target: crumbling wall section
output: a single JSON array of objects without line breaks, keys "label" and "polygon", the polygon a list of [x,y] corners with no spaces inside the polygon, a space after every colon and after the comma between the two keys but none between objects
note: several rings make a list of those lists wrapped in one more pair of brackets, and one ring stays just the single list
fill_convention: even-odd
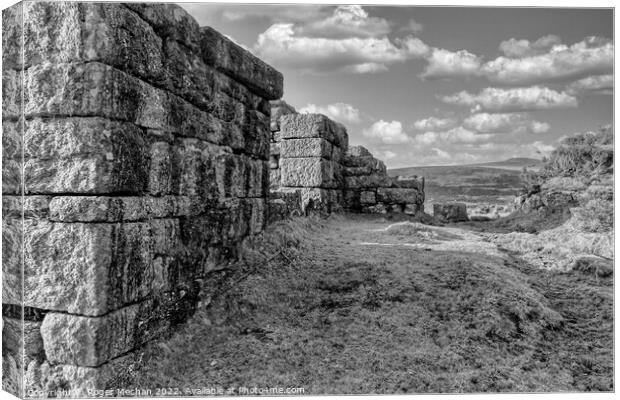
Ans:
[{"label": "crumbling wall section", "polygon": [[416,177],[388,177],[385,163],[375,158],[364,146],[352,146],[344,157],[345,193],[345,200],[344,207],[350,211],[366,213],[401,213],[414,214],[423,210],[424,196],[424,179]]},{"label": "crumbling wall section", "polygon": [[163,333],[194,311],[202,278],[235,256],[241,240],[262,231],[267,219],[267,200],[269,183],[270,101],[282,97],[282,75],[211,28],[201,28],[182,8],[170,4],[37,2],[23,2],[3,11],[3,344],[3,357],[11,359],[26,371],[26,385],[18,396],[34,389],[47,390],[36,395],[51,395],[56,390],[75,390],[71,396],[88,397],[87,389],[109,388],[122,371],[134,362],[134,349]]},{"label": "crumbling wall section", "polygon": [[364,213],[400,213],[415,214],[423,210],[424,196],[424,179],[416,177],[392,177],[388,176],[385,164],[376,158],[363,146],[348,146],[349,138],[345,127],[320,114],[299,114],[282,100],[272,101],[271,127],[270,182],[271,199],[269,206],[272,211],[271,220],[281,219],[292,213],[301,213],[313,208],[330,212],[342,210]]}]

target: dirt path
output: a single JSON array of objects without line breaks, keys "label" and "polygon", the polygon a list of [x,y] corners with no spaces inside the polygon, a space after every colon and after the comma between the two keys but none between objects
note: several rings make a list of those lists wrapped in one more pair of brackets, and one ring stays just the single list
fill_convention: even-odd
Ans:
[{"label": "dirt path", "polygon": [[[130,378],[131,384],[148,388],[165,386],[181,388],[210,387],[303,387],[306,394],[522,391],[613,390],[612,320],[612,278],[601,279],[578,273],[561,273],[534,268],[516,255],[502,250],[484,234],[455,227],[432,227],[410,222],[397,223],[363,216],[338,216],[318,221],[299,220],[272,226],[262,242],[253,246],[267,255],[277,254],[253,274],[238,283],[222,296],[214,296],[207,310],[201,312],[168,341],[148,347],[144,353],[145,367]],[[248,260],[259,261],[268,258],[249,251]]]}]

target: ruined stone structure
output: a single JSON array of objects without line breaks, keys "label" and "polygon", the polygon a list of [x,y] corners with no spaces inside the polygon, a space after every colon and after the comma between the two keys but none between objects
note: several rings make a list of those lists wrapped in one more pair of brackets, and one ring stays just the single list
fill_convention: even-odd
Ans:
[{"label": "ruined stone structure", "polygon": [[[424,178],[392,178],[387,175],[385,164],[376,158],[363,146],[348,146],[348,134],[345,127],[320,114],[299,114],[289,105],[281,100],[272,102],[271,126],[272,134],[270,161],[270,187],[273,207],[274,213],[283,216],[292,210],[303,212],[310,208],[329,211],[341,210],[368,213],[386,213],[390,212],[414,214],[423,210],[424,194]],[[297,207],[295,195],[300,199],[301,204]]]},{"label": "ruined stone structure", "polygon": [[[14,358],[20,370],[23,355],[28,390],[36,388],[43,390],[105,388],[134,361],[132,350],[158,336],[193,311],[202,277],[234,256],[243,238],[261,232],[266,222],[269,179],[270,101],[282,97],[282,75],[211,28],[200,28],[194,19],[178,6],[162,4],[23,2],[3,12],[3,284],[4,356]],[[87,396],[87,392],[73,392],[80,397]]]},{"label": "ruined stone structure", "polygon": [[416,177],[406,178],[392,178],[387,175],[385,164],[376,158],[365,148],[361,146],[354,146],[349,149],[344,159],[345,171],[345,206],[347,210],[368,213],[401,213],[414,214],[423,210],[424,194],[424,180]]},{"label": "ruined stone structure", "polygon": [[433,211],[434,217],[443,222],[461,222],[469,220],[467,210],[466,203],[448,203],[442,204],[434,203],[433,206]]},{"label": "ruined stone structure", "polygon": [[418,210],[423,201],[423,182],[388,179],[384,165],[361,147],[349,148],[346,128],[322,115],[299,114],[284,102],[272,102],[282,97],[283,75],[209,27],[201,27],[182,8],[170,4],[25,2],[3,11],[3,344],[3,356],[25,374],[26,388],[36,396],[54,395],[56,390],[76,390],[62,395],[89,396],[88,390],[123,385],[116,380],[136,363],[136,349],[180,323],[195,310],[200,293],[214,289],[204,286],[205,278],[235,259],[242,241],[260,233],[268,222],[312,210],[373,212]]}]

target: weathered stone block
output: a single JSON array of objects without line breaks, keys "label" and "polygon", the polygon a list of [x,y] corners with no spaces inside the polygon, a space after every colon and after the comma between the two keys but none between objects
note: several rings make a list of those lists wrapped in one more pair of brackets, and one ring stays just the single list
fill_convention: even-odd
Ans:
[{"label": "weathered stone block", "polygon": [[[172,162],[172,190],[184,196],[197,197],[210,201],[217,199],[218,195],[218,187],[222,187],[216,179],[217,174],[216,167],[216,159],[221,155],[230,155],[229,150],[206,142],[194,139],[184,139],[174,147],[174,152]],[[226,171],[230,172],[230,166],[220,163],[219,170],[221,170],[219,177]],[[238,181],[233,181],[236,185],[232,190],[241,191]]]},{"label": "weathered stone block", "polygon": [[148,192],[153,195],[159,195],[173,193],[173,172],[171,146],[165,142],[156,142],[150,145],[150,157],[149,177],[147,189]]},{"label": "weathered stone block", "polygon": [[370,175],[354,176],[345,176],[345,184],[347,188],[385,188],[391,186],[391,179],[387,175],[376,173]]},{"label": "weathered stone block", "polygon": [[305,139],[293,139],[283,140],[280,144],[281,158],[321,157],[327,159],[331,159],[332,157],[333,146],[326,140],[321,138],[309,138]]},{"label": "weathered stone block", "polygon": [[142,192],[146,186],[148,157],[142,131],[132,124],[95,117],[91,118],[34,119],[26,123],[24,153],[26,159],[24,167],[26,192],[37,193],[99,193],[122,192]]},{"label": "weathered stone block", "polygon": [[22,125],[24,121],[20,120],[13,121],[3,120],[2,123],[2,157],[3,161],[12,160],[21,161],[22,157],[23,143],[23,138],[24,134]]},{"label": "weathered stone block", "polygon": [[348,155],[343,158],[343,164],[347,167],[362,167],[369,168],[373,172],[384,174],[386,173],[386,168],[385,164],[381,161],[371,156],[357,156],[353,157]]},{"label": "weathered stone block", "polygon": [[139,353],[132,353],[115,359],[98,367],[86,367],[66,364],[52,365],[47,361],[40,364],[29,365],[26,375],[26,386],[38,388],[31,394],[35,397],[44,397],[49,393],[63,393],[64,397],[89,398],[100,395],[98,390],[107,389],[115,389],[124,387],[128,382],[122,378],[132,371],[139,361]]},{"label": "weathered stone block", "polygon": [[[20,2],[2,10],[2,47],[3,73],[10,69],[20,69],[20,62],[24,56],[23,51],[23,34],[24,18],[23,13],[24,3]],[[3,105],[5,97],[4,94],[5,87],[3,83]]]},{"label": "weathered stone block", "polygon": [[410,203],[420,203],[420,193],[417,189],[395,188],[378,188],[377,191],[377,201],[387,203],[397,203],[401,204]]},{"label": "weathered stone block", "polygon": [[197,203],[202,202],[202,198],[194,200],[188,197],[176,196],[148,197],[116,197],[94,196],[56,196],[49,203],[49,217],[51,221],[58,222],[125,222],[193,215],[203,211]]},{"label": "weathered stone block", "polygon": [[338,182],[337,169],[335,163],[325,159],[319,158],[283,158],[280,160],[281,180],[282,186],[297,187],[309,187],[338,188]]},{"label": "weathered stone block", "polygon": [[246,197],[247,193],[247,182],[252,179],[249,176],[249,160],[243,158],[231,153],[224,153],[219,155],[215,159],[215,163],[216,179],[219,195],[224,198],[235,197]]},{"label": "weathered stone block", "polygon": [[325,212],[335,212],[340,210],[343,200],[343,196],[342,191],[318,188],[304,188],[300,189],[302,209],[305,213],[310,210]]},{"label": "weathered stone block", "polygon": [[345,174],[345,176],[364,176],[372,174],[372,169],[368,166],[364,166],[362,167],[346,167],[344,168]]},{"label": "weathered stone block", "polygon": [[169,327],[169,323],[165,317],[158,312],[151,301],[132,305],[99,317],[90,317],[50,312],[46,314],[40,330],[44,345],[47,360],[52,363],[94,367],[119,356],[160,335]]},{"label": "weathered stone block", "polygon": [[[4,64],[2,74],[2,112],[3,118],[13,117],[14,118],[18,118],[22,114],[23,106],[23,88],[22,79],[23,71],[18,71],[5,69],[7,64]],[[3,46],[3,55],[7,54],[4,50],[8,48]],[[3,16],[5,10],[3,10]]]},{"label": "weathered stone block", "polygon": [[[24,221],[24,286],[23,301],[26,306],[92,316],[104,314],[108,311],[152,295],[152,282],[158,278],[153,276],[152,263],[155,251],[162,254],[172,253],[178,244],[178,221],[161,219],[147,222],[115,224],[53,223],[29,220]],[[5,282],[19,281],[21,270],[19,266],[21,247],[9,246],[3,253]],[[3,293],[3,303],[20,304],[22,296],[20,284]],[[7,234],[3,231],[3,239],[8,244],[18,244],[20,240],[19,230],[7,229]]]},{"label": "weathered stone block", "polygon": [[[109,3],[45,2],[25,2],[24,7],[24,62],[26,67],[43,63],[59,63],[93,61],[99,61],[149,80],[157,82],[163,81],[162,54],[162,41],[148,24],[134,13],[118,4]],[[18,66],[22,60],[14,60],[14,65]]]},{"label": "weathered stone block", "polygon": [[398,187],[407,188],[413,188],[418,190],[422,193],[424,191],[425,181],[423,177],[418,178],[417,176],[410,177],[408,176],[398,176],[395,181],[395,183]]},{"label": "weathered stone block", "polygon": [[376,193],[373,191],[361,191],[360,196],[360,203],[364,205],[375,204],[377,201],[376,197]]},{"label": "weathered stone block", "polygon": [[[98,62],[85,63],[43,64],[30,67],[26,72],[24,93],[26,101],[24,105],[26,116],[91,116],[95,115],[132,122],[151,128],[160,128],[166,126],[166,95],[140,80],[114,68]],[[4,116],[17,118],[18,114]]]},{"label": "weathered stone block", "polygon": [[358,145],[357,146],[353,146],[349,147],[347,152],[347,156],[352,157],[372,157],[372,155],[365,147]]},{"label": "weathered stone block", "polygon": [[253,91],[259,95],[269,100],[276,100],[283,96],[283,75],[252,54],[210,27],[202,27],[200,30],[200,48],[203,59],[208,63],[247,86]]},{"label": "weathered stone block", "polygon": [[23,255],[21,250],[23,245],[23,221],[20,217],[14,218],[3,216],[2,223],[2,299],[3,304],[12,304],[19,305],[23,304],[23,298],[21,289],[22,279],[22,265]]},{"label": "weathered stone block", "polygon": [[46,219],[49,215],[49,203],[52,196],[42,196],[38,195],[28,196],[20,196],[2,195],[2,218],[8,218],[21,219],[23,217],[27,219]]},{"label": "weathered stone block", "polygon": [[355,210],[359,209],[361,203],[360,202],[360,190],[357,190],[345,189],[343,193],[344,203],[344,207],[351,210]]},{"label": "weathered stone block", "polygon": [[344,151],[346,151],[348,144],[348,136],[345,127],[320,114],[290,114],[284,116],[280,119],[281,129],[281,135],[282,139],[315,138],[322,138],[327,140]]},{"label": "weathered stone block", "polygon": [[414,215],[420,211],[423,211],[418,204],[406,204],[404,210],[405,213],[410,215]]},{"label": "weathered stone block", "polygon": [[183,44],[194,51],[198,49],[201,35],[199,26],[195,19],[188,14],[183,8],[175,4],[167,3],[127,3],[123,5],[132,10],[152,26],[156,33],[163,38],[170,38]]},{"label": "weathered stone block", "polygon": [[443,221],[450,222],[456,222],[467,221],[468,219],[466,204],[462,203],[458,203],[442,204],[435,203],[433,206],[433,213],[435,217]]},{"label": "weathered stone block", "polygon": [[23,175],[22,171],[23,163],[17,160],[3,160],[2,171],[2,190],[3,194],[20,194],[22,191],[23,179]]}]

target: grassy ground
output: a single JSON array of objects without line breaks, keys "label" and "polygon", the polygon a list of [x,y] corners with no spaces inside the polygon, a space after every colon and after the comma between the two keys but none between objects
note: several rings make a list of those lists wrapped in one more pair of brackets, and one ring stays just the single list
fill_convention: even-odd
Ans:
[{"label": "grassy ground", "polygon": [[149,345],[143,353],[144,365],[133,377],[132,386],[185,388],[206,387],[303,387],[306,394],[416,393],[426,392],[613,391],[612,312],[612,278],[600,279],[577,272],[557,273],[533,268],[513,254],[494,250],[472,231],[395,222],[376,217],[350,215],[295,220],[271,226],[262,240],[247,246],[244,263],[233,277],[227,277],[227,290],[205,295],[209,304],[167,341]]}]

